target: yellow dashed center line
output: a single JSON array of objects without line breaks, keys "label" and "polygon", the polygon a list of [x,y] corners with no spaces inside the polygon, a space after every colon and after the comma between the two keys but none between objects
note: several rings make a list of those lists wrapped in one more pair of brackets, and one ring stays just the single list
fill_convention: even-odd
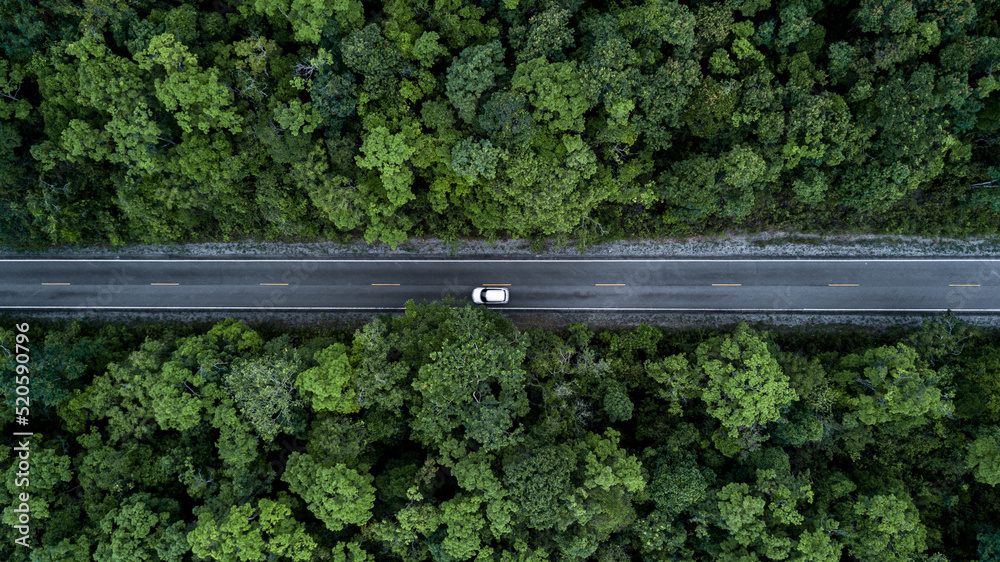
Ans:
[{"label": "yellow dashed center line", "polygon": [[506,283],[484,283],[481,285],[486,286],[509,286],[512,284]]},{"label": "yellow dashed center line", "polygon": [[175,286],[180,284],[178,283],[150,283],[151,285],[156,286]]},{"label": "yellow dashed center line", "polygon": [[258,285],[265,286],[286,286],[289,284],[287,283],[261,283]]},{"label": "yellow dashed center line", "polygon": [[828,284],[828,286],[833,287],[842,287],[855,286],[859,286],[859,284]]},{"label": "yellow dashed center line", "polygon": [[620,283],[612,284],[611,283],[605,284],[598,283],[594,285],[597,286],[625,286],[625,284],[624,283]]},{"label": "yellow dashed center line", "polygon": [[70,285],[70,283],[49,283],[43,282],[42,285],[54,285],[61,286]]},{"label": "yellow dashed center line", "polygon": [[979,284],[949,284],[949,286],[954,287],[978,287],[981,285]]},{"label": "yellow dashed center line", "polygon": [[373,283],[372,286],[399,286],[399,284],[397,283],[377,283],[379,284]]},{"label": "yellow dashed center line", "polygon": [[712,284],[712,286],[741,286],[741,284]]}]

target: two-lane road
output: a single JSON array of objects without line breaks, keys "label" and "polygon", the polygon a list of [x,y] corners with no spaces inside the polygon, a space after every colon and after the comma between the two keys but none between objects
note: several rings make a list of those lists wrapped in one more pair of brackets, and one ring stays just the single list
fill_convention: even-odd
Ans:
[{"label": "two-lane road", "polygon": [[1000,259],[424,259],[400,260],[274,259],[0,259],[0,309],[123,310],[401,310],[407,300],[438,300],[449,294],[468,301],[472,288],[485,285],[508,286],[511,297],[504,310],[594,311],[605,310],[711,312],[715,311],[909,313],[953,311],[974,314],[1000,314]]}]

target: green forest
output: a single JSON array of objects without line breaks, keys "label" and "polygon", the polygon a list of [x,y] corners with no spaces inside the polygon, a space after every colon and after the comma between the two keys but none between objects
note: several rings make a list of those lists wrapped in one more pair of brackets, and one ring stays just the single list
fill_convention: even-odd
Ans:
[{"label": "green forest", "polygon": [[675,330],[652,327],[597,331],[577,322],[560,331],[516,327],[498,311],[447,301],[407,305],[405,314],[377,316],[359,329],[253,327],[233,318],[213,324],[35,321],[19,341],[13,329],[0,328],[0,383],[4,390],[2,458],[13,459],[14,341],[29,346],[33,417],[44,429],[32,437],[30,550],[14,546],[15,466],[5,460],[0,559],[12,561],[346,561],[403,560],[524,562],[549,560],[806,561],[1000,561],[1000,330],[977,327],[950,315],[876,332],[851,328],[760,328],[742,324],[724,329]]},{"label": "green forest", "polygon": [[556,238],[589,241],[779,228],[962,236],[1000,233],[1000,109],[998,0],[740,0],[679,2],[675,0],[383,0],[0,0],[0,244],[9,247],[241,240],[356,240],[395,245],[409,237]]}]

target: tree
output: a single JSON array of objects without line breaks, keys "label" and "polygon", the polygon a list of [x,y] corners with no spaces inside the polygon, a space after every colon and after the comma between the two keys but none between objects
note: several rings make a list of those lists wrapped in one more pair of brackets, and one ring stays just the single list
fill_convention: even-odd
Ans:
[{"label": "tree", "polygon": [[982,532],[976,537],[979,542],[978,553],[981,561],[986,562],[994,562],[1000,558],[1000,531],[994,531],[991,533]]},{"label": "tree", "polygon": [[583,91],[576,61],[551,63],[543,57],[538,57],[529,61],[518,64],[511,82],[512,87],[526,92],[534,110],[532,114],[536,122],[548,124],[553,131],[580,132],[584,127],[583,115],[591,107]]},{"label": "tree", "polygon": [[397,360],[401,338],[392,328],[387,319],[378,317],[355,332],[352,347],[351,363],[356,368],[353,383],[359,407],[365,415],[366,424],[375,439],[397,434],[401,425],[403,405],[414,400],[411,382],[410,365]]},{"label": "tree", "polygon": [[670,58],[652,74],[642,75],[636,91],[636,99],[638,110],[634,118],[637,127],[647,145],[656,150],[666,150],[670,147],[676,131],[683,126],[681,115],[688,106],[688,100],[701,79],[699,66],[696,61],[687,59],[677,60]]},{"label": "tree", "polygon": [[647,376],[662,386],[657,387],[654,392],[662,400],[669,402],[668,412],[672,415],[679,416],[683,414],[682,405],[699,396],[702,387],[703,371],[692,367],[683,353],[656,360],[647,359],[644,364]]},{"label": "tree", "polygon": [[453,311],[450,323],[465,335],[463,344],[451,344],[449,339],[444,340],[441,351],[432,351],[426,364],[420,367],[412,385],[422,398],[413,412],[412,428],[416,437],[426,444],[440,446],[458,429],[463,429],[462,438],[480,443],[484,451],[496,451],[519,442],[519,432],[514,427],[516,417],[526,415],[528,406],[525,390],[525,372],[520,366],[523,361],[527,340],[520,336],[511,340],[490,330],[481,310],[467,306]]},{"label": "tree", "polygon": [[406,133],[402,132],[393,134],[385,127],[379,126],[369,132],[365,138],[361,148],[364,156],[354,156],[358,166],[365,169],[377,170],[387,199],[390,205],[387,210],[380,210],[382,214],[390,214],[405,203],[415,198],[410,189],[414,176],[406,164],[409,158],[416,152],[416,148],[408,141]]},{"label": "tree", "polygon": [[313,411],[330,411],[342,414],[358,412],[356,392],[350,387],[353,370],[348,359],[347,348],[342,344],[335,344],[317,352],[313,358],[320,364],[300,373],[296,379],[296,386],[309,395]]},{"label": "tree", "polygon": [[740,95],[739,84],[735,79],[729,78],[720,82],[711,76],[705,76],[698,87],[694,90],[694,94],[690,99],[683,117],[692,135],[707,139],[713,139],[722,135],[730,122]]},{"label": "tree", "polygon": [[231,400],[226,399],[222,401],[213,413],[212,425],[219,430],[219,436],[216,442],[217,453],[226,468],[231,471],[241,471],[258,460],[260,439],[251,431],[251,427],[240,419],[238,413]]},{"label": "tree", "polygon": [[510,30],[510,36],[511,46],[516,50],[516,63],[523,63],[542,56],[552,62],[560,62],[565,60],[564,50],[574,45],[573,33],[568,25],[571,15],[568,10],[554,5],[543,11],[535,14],[530,17],[526,25],[513,25]]},{"label": "tree", "polygon": [[[446,555],[458,560],[468,560],[476,556],[485,557],[492,553],[493,549],[483,544],[483,540],[486,536],[487,524],[480,513],[482,501],[480,497],[471,497],[460,494],[454,498],[440,504],[440,522],[447,529],[439,547]],[[432,553],[439,549],[431,547]]]},{"label": "tree", "polygon": [[711,52],[713,48],[723,44],[725,40],[729,35],[733,26],[733,19],[732,10],[727,2],[701,5],[695,13],[695,18],[697,22],[696,31],[700,44],[707,52]]},{"label": "tree", "polygon": [[412,51],[412,55],[419,61],[424,68],[430,68],[434,66],[438,57],[444,55],[448,54],[448,49],[439,43],[440,35],[433,31],[425,31],[421,35],[414,43]]},{"label": "tree", "polygon": [[301,523],[291,517],[290,498],[282,497],[277,501],[263,498],[256,502],[230,507],[229,511],[223,518],[217,518],[208,511],[202,511],[198,516],[197,526],[187,535],[187,541],[196,556],[221,562],[235,562],[286,559],[301,561],[310,560],[317,545]]},{"label": "tree", "polygon": [[915,349],[899,342],[895,347],[884,346],[866,351],[863,355],[851,354],[841,359],[841,366],[851,369],[863,368],[863,376],[856,376],[855,381],[865,389],[865,393],[852,399],[861,421],[869,425],[892,423],[903,430],[952,414],[955,410],[949,396],[938,387],[941,375],[920,362]]},{"label": "tree", "polygon": [[505,52],[499,41],[495,40],[483,45],[471,46],[463,50],[449,67],[447,72],[446,95],[458,111],[459,118],[467,122],[473,122],[478,102],[483,93],[494,88],[496,77],[507,72],[503,64]]},{"label": "tree", "polygon": [[336,11],[343,11],[342,5],[346,3],[333,0],[279,0],[275,2],[267,0],[255,0],[239,7],[240,13],[247,13],[252,8],[258,13],[266,15],[274,19],[284,18],[290,25],[294,33],[294,39],[301,42],[320,43],[321,32],[330,14]]},{"label": "tree", "polygon": [[683,220],[692,223],[714,215],[726,216],[738,219],[748,216],[753,209],[758,185],[765,178],[766,163],[760,155],[748,146],[740,145],[725,153],[718,159],[699,154],[673,164],[671,171],[662,173],[659,177],[661,197],[672,206],[671,213],[676,220]]},{"label": "tree", "polygon": [[602,542],[613,533],[618,532],[632,522],[636,515],[632,505],[633,498],[643,494],[647,486],[640,461],[619,446],[621,433],[609,428],[601,435],[588,432],[577,445],[578,459],[584,462],[582,481],[577,487],[568,507],[578,525],[585,528],[589,534],[597,534],[597,541]]},{"label": "tree", "polygon": [[756,541],[765,531],[767,527],[763,517],[765,511],[766,501],[751,495],[749,484],[733,482],[728,484],[718,491],[718,504],[723,526],[737,543],[746,546]]},{"label": "tree", "polygon": [[577,463],[577,458],[572,448],[565,444],[559,445],[537,446],[529,450],[508,453],[503,462],[503,480],[511,500],[515,504],[518,517],[525,525],[531,528],[541,530],[549,529],[564,521],[565,516],[560,499],[572,494],[571,472]]},{"label": "tree", "polygon": [[464,457],[453,460],[446,456],[447,463],[454,463],[450,467],[459,486],[467,492],[481,498],[485,503],[486,516],[489,522],[489,531],[497,541],[512,532],[515,505],[508,499],[509,495],[493,468],[496,456],[481,449],[476,451],[467,453]]},{"label": "tree", "polygon": [[364,91],[368,93],[372,99],[395,96],[398,92],[398,78],[395,74],[406,67],[400,52],[385,39],[378,24],[370,23],[365,27],[350,34],[340,44],[344,64],[362,78]]},{"label": "tree", "polygon": [[101,562],[123,560],[178,562],[183,560],[190,549],[184,538],[185,523],[179,519],[180,506],[176,500],[156,498],[147,493],[130,495],[118,508],[107,513],[100,522],[100,529],[108,540],[98,544],[93,559]]},{"label": "tree", "polygon": [[701,396],[708,407],[708,413],[721,421],[731,438],[750,436],[764,425],[779,418],[781,409],[799,397],[789,386],[787,377],[767,348],[767,344],[742,323],[733,335],[715,338],[697,347],[698,366],[708,378],[708,385]]},{"label": "tree", "polygon": [[948,311],[944,315],[927,319],[912,333],[906,339],[906,343],[917,351],[919,356],[926,361],[933,367],[936,362],[943,362],[952,357],[961,356],[967,346],[982,334],[979,328],[968,323]]},{"label": "tree", "polygon": [[371,518],[375,499],[375,490],[372,484],[374,478],[368,474],[362,474],[340,463],[329,466],[319,463],[310,455],[294,452],[289,457],[282,480],[288,483],[291,491],[305,500],[310,511],[332,531],[339,531],[347,525],[362,525]]},{"label": "tree", "polygon": [[561,144],[554,145],[555,154],[564,156],[564,160],[552,160],[531,150],[523,150],[512,154],[504,171],[509,181],[499,183],[498,189],[473,193],[474,200],[467,210],[470,220],[481,230],[506,231],[521,236],[534,232],[545,235],[557,232],[571,232],[599,202],[612,196],[612,187],[585,181],[597,173],[596,156],[578,135],[563,135]]},{"label": "tree", "polygon": [[864,562],[879,560],[894,561],[912,560],[914,556],[925,551],[926,528],[920,520],[919,513],[907,494],[901,496],[894,493],[862,496],[852,509],[858,521],[855,525],[855,532],[847,536],[848,550],[851,555]]},{"label": "tree", "polygon": [[447,42],[450,49],[456,51],[480,40],[492,40],[500,35],[500,27],[495,19],[483,21],[486,14],[486,9],[478,5],[464,3],[460,0],[437,0],[433,2],[426,0],[414,0],[418,10],[427,13],[428,21]]},{"label": "tree", "polygon": [[0,9],[0,45],[9,60],[25,60],[30,58],[32,52],[39,51],[46,38],[45,25],[40,9],[33,3],[27,0],[12,0],[4,3]]},{"label": "tree", "polygon": [[451,159],[451,167],[457,175],[467,178],[470,182],[475,182],[479,179],[490,180],[495,179],[497,166],[500,160],[505,154],[504,150],[493,146],[489,140],[467,137],[452,148]]},{"label": "tree", "polygon": [[966,466],[973,471],[976,481],[993,486],[1000,484],[1000,426],[992,425],[983,426],[980,433],[973,442],[968,445],[968,455],[965,460]]},{"label": "tree", "polygon": [[798,537],[798,541],[795,547],[795,551],[790,560],[800,561],[827,562],[839,562],[842,558],[843,545],[832,540],[829,534],[821,529],[810,531],[805,531]]},{"label": "tree", "polygon": [[626,387],[622,383],[615,382],[607,384],[605,391],[602,406],[611,423],[630,420],[632,417],[634,406],[628,395]]},{"label": "tree", "polygon": [[[181,420],[191,412],[189,399],[180,393],[158,383],[166,349],[165,343],[150,339],[120,363],[115,362],[108,364],[107,373],[97,376],[84,392],[69,401],[69,408],[87,410],[93,419],[107,418],[109,435],[113,441],[121,441],[128,437],[143,438],[150,436],[155,429],[156,402],[161,406],[180,409],[177,418],[164,411],[163,418],[168,427],[174,424],[185,424]],[[185,374],[175,371],[168,371],[168,376],[182,381]],[[160,395],[155,400],[151,392]],[[168,400],[171,395],[177,402]],[[166,390],[167,397],[160,394]]]},{"label": "tree", "polygon": [[135,56],[140,68],[149,72],[159,65],[164,73],[153,81],[157,98],[168,111],[175,111],[174,116],[178,125],[184,132],[191,133],[196,128],[206,134],[212,129],[224,128],[234,133],[242,132],[234,107],[232,92],[221,83],[217,68],[200,69],[195,55],[191,54],[186,46],[176,40],[172,34],[166,33],[152,38],[148,48]]},{"label": "tree", "polygon": [[799,3],[794,3],[781,10],[779,15],[781,20],[777,41],[778,47],[787,47],[801,40],[807,36],[815,24],[809,14],[809,10],[806,5]]},{"label": "tree", "polygon": [[297,424],[297,418],[300,414],[301,400],[296,396],[293,384],[294,377],[298,370],[299,362],[297,355],[293,352],[291,356],[273,355],[254,358],[242,357],[234,361],[225,377],[225,385],[239,407],[243,419],[247,421],[265,443],[271,441],[280,433],[293,433]]},{"label": "tree", "polygon": [[491,94],[482,106],[478,125],[488,134],[495,145],[511,148],[526,147],[536,135],[537,129],[534,119],[528,109],[528,98],[523,92],[504,89]]},{"label": "tree", "polygon": [[[144,85],[143,66],[114,54],[93,36],[86,36],[66,46],[66,53],[78,58],[79,94],[77,101],[108,117],[105,123],[94,123],[78,119],[71,119],[61,134],[61,144],[67,160],[78,161],[80,157],[88,157],[97,161],[107,160],[129,166],[133,173],[152,173],[160,164],[161,159],[154,149],[159,137],[163,135],[163,127],[156,123],[156,108],[150,107],[148,87]],[[102,125],[99,130],[94,125]]]},{"label": "tree", "polygon": [[309,92],[315,109],[323,119],[326,127],[339,130],[345,121],[356,113],[357,95],[354,75],[348,72],[338,74],[330,68],[324,67],[309,84]]},{"label": "tree", "polygon": [[[27,502],[31,518],[36,521],[45,521],[47,525],[55,512],[65,509],[64,484],[74,479],[71,471],[72,457],[59,453],[53,440],[47,443],[44,434],[36,433],[28,440],[29,444],[30,466],[26,482],[24,466],[14,460],[21,458],[18,453],[9,448],[5,451],[10,462],[3,475],[5,492],[9,495],[9,501],[5,503],[0,520],[6,525],[24,524],[19,522],[20,513],[14,511],[21,505],[20,496],[27,488],[31,493]],[[30,489],[25,485],[30,483]]]},{"label": "tree", "polygon": [[648,64],[658,63],[663,42],[674,46],[673,56],[678,59],[686,59],[696,44],[696,19],[688,7],[673,0],[650,0],[639,6],[631,6],[618,10],[614,14],[620,23],[620,31],[628,41],[640,43],[636,49]]}]

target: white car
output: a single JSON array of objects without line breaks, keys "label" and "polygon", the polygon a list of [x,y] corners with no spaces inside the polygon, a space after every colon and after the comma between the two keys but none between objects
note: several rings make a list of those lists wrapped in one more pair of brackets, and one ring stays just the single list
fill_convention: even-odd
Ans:
[{"label": "white car", "polygon": [[506,304],[508,301],[508,292],[507,288],[492,288],[480,287],[473,290],[472,295],[473,302],[477,304]]}]

